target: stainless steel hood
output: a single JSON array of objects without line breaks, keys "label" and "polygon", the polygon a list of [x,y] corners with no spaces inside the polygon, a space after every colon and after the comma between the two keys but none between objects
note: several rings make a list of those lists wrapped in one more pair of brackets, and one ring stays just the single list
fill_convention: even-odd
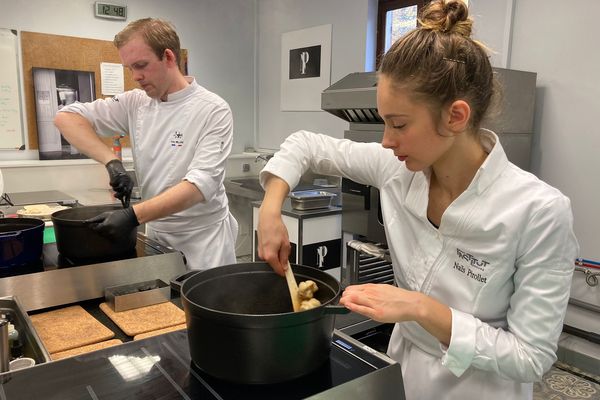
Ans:
[{"label": "stainless steel hood", "polygon": [[322,101],[321,108],[326,111],[349,122],[354,123],[382,124],[384,122],[377,111],[376,98],[376,91],[377,77],[376,72],[370,72],[364,73],[358,72],[349,74],[323,91],[321,98]]},{"label": "stainless steel hood", "polygon": [[[498,109],[482,121],[482,127],[490,129],[497,133],[508,157],[513,163],[525,170],[530,170],[530,160],[533,131],[536,90],[536,73],[498,68],[492,68],[502,88],[501,103]],[[346,76],[323,91],[321,97],[321,109],[326,111],[350,123],[350,130],[356,130],[383,131],[383,121],[377,110],[376,94],[377,80],[377,72],[356,72]],[[379,141],[378,137],[371,141]]]}]

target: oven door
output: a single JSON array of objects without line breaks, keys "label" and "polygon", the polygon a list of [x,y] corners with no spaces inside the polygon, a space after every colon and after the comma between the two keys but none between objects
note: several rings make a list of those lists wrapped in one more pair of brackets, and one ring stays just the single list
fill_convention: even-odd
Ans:
[{"label": "oven door", "polygon": [[385,233],[381,208],[379,190],[371,186],[359,184],[343,177],[342,182],[342,231],[362,236],[368,238],[371,242],[387,243]]}]

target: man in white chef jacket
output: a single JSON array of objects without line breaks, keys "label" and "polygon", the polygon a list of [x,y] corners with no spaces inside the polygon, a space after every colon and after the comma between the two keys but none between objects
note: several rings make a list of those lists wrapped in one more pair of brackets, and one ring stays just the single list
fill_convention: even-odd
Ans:
[{"label": "man in white chef jacket", "polygon": [[[123,65],[131,71],[133,78],[142,88],[125,92],[108,99],[100,99],[90,103],[76,103],[63,107],[55,119],[55,124],[67,140],[82,152],[106,166],[115,195],[123,202],[124,208],[113,212],[105,213],[94,221],[96,231],[119,241],[124,233],[144,222],[149,237],[183,252],[189,269],[203,269],[235,263],[235,242],[239,225],[229,211],[228,203],[223,183],[226,159],[231,151],[233,126],[231,110],[222,98],[199,85],[193,77],[184,76],[179,70],[180,44],[178,36],[170,23],[157,19],[147,18],[132,22],[113,38]],[[128,208],[133,183],[120,161],[97,135],[110,136],[123,132],[129,134],[142,201]]]}]

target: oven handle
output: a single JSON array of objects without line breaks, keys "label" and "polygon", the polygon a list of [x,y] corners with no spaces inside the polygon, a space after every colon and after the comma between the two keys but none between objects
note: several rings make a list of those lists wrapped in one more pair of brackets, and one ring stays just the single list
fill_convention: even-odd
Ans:
[{"label": "oven handle", "polygon": [[351,180],[346,178],[342,178],[342,193],[345,193],[363,197],[364,203],[364,210],[370,210],[371,206],[371,201],[370,197],[371,190],[371,186],[367,185],[360,184]]}]

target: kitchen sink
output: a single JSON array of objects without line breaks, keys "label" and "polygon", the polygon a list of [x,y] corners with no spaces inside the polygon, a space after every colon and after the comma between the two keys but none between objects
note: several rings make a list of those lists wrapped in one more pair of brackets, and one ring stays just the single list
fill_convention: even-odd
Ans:
[{"label": "kitchen sink", "polygon": [[230,182],[234,184],[239,185],[243,188],[263,193],[264,191],[261,185],[260,186],[259,178],[255,177],[251,177],[249,178],[238,178],[230,179]]},{"label": "kitchen sink", "polygon": [[36,365],[51,361],[50,356],[34,328],[28,315],[15,296],[0,297],[0,314],[3,314],[15,327],[19,334],[19,339],[22,345],[21,353],[23,357],[31,358],[36,361]]}]

